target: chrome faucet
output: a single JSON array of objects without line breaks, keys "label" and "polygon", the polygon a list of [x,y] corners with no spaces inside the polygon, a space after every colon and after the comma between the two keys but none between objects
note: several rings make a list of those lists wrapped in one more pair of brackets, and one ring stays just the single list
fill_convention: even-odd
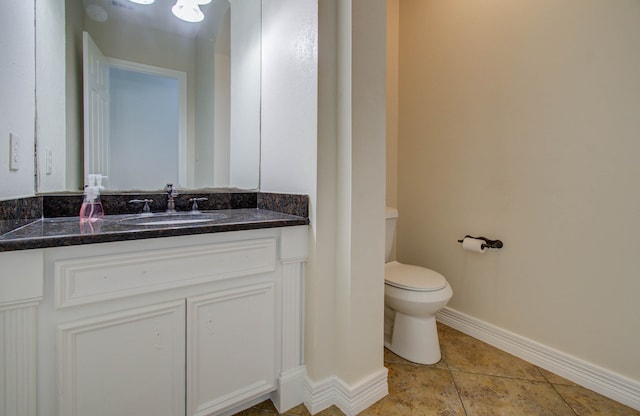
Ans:
[{"label": "chrome faucet", "polygon": [[199,211],[198,202],[205,201],[206,201],[209,199],[205,197],[201,197],[199,198],[190,198],[189,201],[190,202],[192,203],[191,211],[189,212],[194,213],[198,213]]},{"label": "chrome faucet", "polygon": [[176,212],[174,199],[178,194],[178,193],[173,184],[167,184],[166,188],[165,189],[167,192],[167,208],[165,212],[168,213],[174,213]]},{"label": "chrome faucet", "polygon": [[152,199],[135,199],[128,201],[131,204],[140,204],[144,203],[144,205],[142,211],[143,214],[151,214],[151,210],[149,206],[150,203],[154,203]]}]

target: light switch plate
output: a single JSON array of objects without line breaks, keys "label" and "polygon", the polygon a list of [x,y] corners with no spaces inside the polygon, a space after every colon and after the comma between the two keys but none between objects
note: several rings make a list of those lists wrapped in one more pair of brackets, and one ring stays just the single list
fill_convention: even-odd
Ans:
[{"label": "light switch plate", "polygon": [[45,171],[46,175],[50,175],[52,174],[53,162],[52,151],[50,148],[46,148],[45,153],[46,158],[45,165]]},{"label": "light switch plate", "polygon": [[16,135],[10,132],[10,162],[9,166],[10,170],[20,170],[20,138]]}]

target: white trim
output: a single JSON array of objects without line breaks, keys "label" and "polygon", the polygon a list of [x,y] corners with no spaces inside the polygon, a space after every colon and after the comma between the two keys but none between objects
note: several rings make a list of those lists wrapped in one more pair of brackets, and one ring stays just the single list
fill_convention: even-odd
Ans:
[{"label": "white trim", "polygon": [[331,377],[318,382],[312,381],[308,376],[305,377],[304,390],[304,403],[309,412],[313,415],[332,406],[335,402],[335,394],[334,390],[337,377]]},{"label": "white trim", "polygon": [[0,360],[0,415],[7,415],[36,416],[37,402],[37,303],[18,305],[11,309],[0,309]]},{"label": "white trim", "polygon": [[319,382],[314,382],[306,376],[304,393],[305,399],[305,405],[312,415],[317,413],[335,404],[346,416],[355,416],[387,395],[388,395],[388,370],[384,367],[370,376],[362,380],[356,386],[350,386],[338,377],[331,377]]},{"label": "white trim", "polygon": [[43,297],[34,297],[34,298],[12,301],[14,302],[0,302],[0,312],[22,308],[37,307],[41,301],[42,301]]},{"label": "white trim", "polygon": [[626,377],[580,359],[527,338],[511,332],[448,307],[446,307],[437,314],[438,321],[471,336],[532,363],[603,395],[640,411],[640,382]]},{"label": "white trim", "polygon": [[107,61],[111,67],[153,75],[176,79],[178,82],[179,105],[178,148],[178,187],[187,187],[192,186],[188,183],[187,168],[188,155],[187,148],[187,114],[188,110],[187,105],[187,72],[174,70],[115,58],[107,57]]},{"label": "white trim", "polygon": [[279,412],[283,413],[303,403],[304,399],[304,385],[306,373],[306,367],[302,365],[296,368],[283,371],[277,379],[277,390],[271,393],[271,401]]}]

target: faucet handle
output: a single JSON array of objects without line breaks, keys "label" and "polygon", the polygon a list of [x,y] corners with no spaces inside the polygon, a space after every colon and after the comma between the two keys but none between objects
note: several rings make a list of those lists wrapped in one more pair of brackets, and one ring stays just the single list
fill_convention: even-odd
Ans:
[{"label": "faucet handle", "polygon": [[189,202],[192,202],[191,212],[198,212],[198,206],[197,202],[209,200],[205,197],[201,197],[199,198],[191,198],[190,197]]},{"label": "faucet handle", "polygon": [[153,201],[152,199],[135,199],[128,201],[128,202],[132,204],[144,203],[144,206],[142,212],[145,213],[150,213],[151,211],[149,205],[149,204],[154,202]]},{"label": "faucet handle", "polygon": [[176,187],[172,184],[167,184],[165,188],[165,189],[171,197],[172,196],[177,196],[178,194]]}]

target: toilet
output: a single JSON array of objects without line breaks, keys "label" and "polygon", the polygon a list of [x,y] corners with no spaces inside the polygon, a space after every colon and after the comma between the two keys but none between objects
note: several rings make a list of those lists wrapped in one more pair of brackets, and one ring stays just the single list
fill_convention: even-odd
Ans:
[{"label": "toilet", "polygon": [[441,357],[435,318],[436,313],[446,305],[453,295],[452,290],[444,276],[432,270],[422,267],[404,264],[394,261],[389,262],[391,251],[393,244],[398,211],[394,208],[386,208],[386,228],[385,303],[384,346],[401,357],[413,362],[423,364],[433,364],[438,362]]}]

